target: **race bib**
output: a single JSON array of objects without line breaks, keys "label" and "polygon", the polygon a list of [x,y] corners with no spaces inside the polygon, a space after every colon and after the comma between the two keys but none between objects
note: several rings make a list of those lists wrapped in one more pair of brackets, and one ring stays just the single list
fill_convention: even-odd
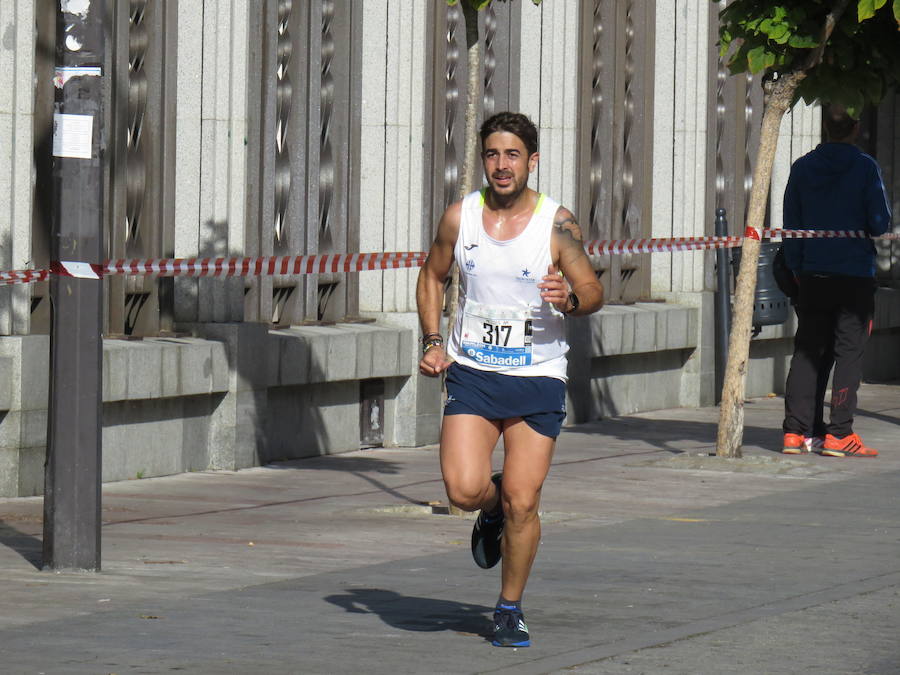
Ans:
[{"label": "race bib", "polygon": [[475,361],[486,365],[502,367],[518,367],[532,365],[532,321],[529,308],[522,309],[478,304],[473,302],[467,302],[462,325],[461,349],[464,354]]}]

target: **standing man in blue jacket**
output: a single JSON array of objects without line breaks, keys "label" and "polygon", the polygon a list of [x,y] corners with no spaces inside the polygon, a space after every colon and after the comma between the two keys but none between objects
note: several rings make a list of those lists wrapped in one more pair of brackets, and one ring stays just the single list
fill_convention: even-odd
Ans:
[{"label": "standing man in blue jacket", "polygon": [[[874,307],[875,246],[870,238],[791,239],[784,242],[785,262],[799,281],[798,324],[794,352],[786,385],[783,453],[798,454],[809,451],[804,439],[813,435],[817,373],[832,341],[834,350],[831,409],[821,455],[840,457],[875,457],[879,452],[866,446],[852,429],[865,345],[871,330]],[[863,231],[872,237],[885,233],[891,224],[891,212],[878,163],[855,146],[860,124],[841,107],[831,104],[822,110],[827,141],[796,161],[792,166],[784,198],[784,229],[811,229],[827,231]]]}]

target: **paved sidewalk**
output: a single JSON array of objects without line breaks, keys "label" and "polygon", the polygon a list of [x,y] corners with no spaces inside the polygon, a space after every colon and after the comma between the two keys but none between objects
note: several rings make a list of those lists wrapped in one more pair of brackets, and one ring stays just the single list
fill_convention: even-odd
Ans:
[{"label": "paved sidewalk", "polygon": [[0,672],[7,674],[244,673],[569,673],[619,674],[900,673],[900,440],[900,386],[863,385],[856,427],[866,442],[882,450],[877,460],[779,455],[782,399],[759,399],[747,402],[744,459],[724,461],[708,455],[714,444],[718,410],[670,410],[606,420],[564,431],[544,493],[543,539],[524,604],[535,646],[519,650],[491,648],[489,615],[499,588],[499,568],[483,572],[471,561],[468,541],[473,520],[439,513],[427,503],[444,501],[435,449],[378,449],[235,472],[208,472],[104,485],[103,572],[94,574],[40,572],[41,499],[0,499]]}]

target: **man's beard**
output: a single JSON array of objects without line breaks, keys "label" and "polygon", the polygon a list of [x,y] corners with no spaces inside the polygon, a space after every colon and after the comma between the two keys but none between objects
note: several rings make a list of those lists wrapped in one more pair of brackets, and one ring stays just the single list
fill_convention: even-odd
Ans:
[{"label": "man's beard", "polygon": [[[516,181],[516,177],[513,173],[510,177],[512,179],[508,187],[513,188],[513,192],[503,193],[499,193],[495,188],[493,183],[490,183],[491,192],[493,193],[494,200],[496,205],[501,206],[514,203],[520,197],[527,187],[527,181],[520,184]],[[492,176],[493,180],[497,180],[497,176]]]}]

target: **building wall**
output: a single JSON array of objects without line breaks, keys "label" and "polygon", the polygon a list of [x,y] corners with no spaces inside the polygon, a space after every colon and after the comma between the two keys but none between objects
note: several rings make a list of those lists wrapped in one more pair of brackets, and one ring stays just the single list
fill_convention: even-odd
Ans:
[{"label": "building wall", "polygon": [[[245,256],[247,185],[248,88],[249,12],[256,11],[255,4],[246,0],[205,0],[203,12],[197,12],[196,3],[178,3],[177,80],[177,139],[175,165],[175,257],[185,257]],[[243,284],[241,280],[221,281],[178,279],[176,283],[176,322],[210,322],[239,321],[243,319]]]},{"label": "building wall", "polygon": [[[424,164],[425,128],[424,111],[429,93],[425,88],[427,61],[421,56],[426,53],[427,3],[384,2],[363,4],[363,50],[366,55],[363,64],[362,88],[361,207],[360,243],[362,252],[423,250],[429,243],[423,240],[423,183],[427,168]],[[390,270],[367,273],[360,288],[360,308],[366,312],[415,312],[414,287],[417,270]]]},{"label": "building wall", "polygon": [[540,161],[530,186],[534,189],[548,194],[571,209],[575,209],[578,184],[576,176],[576,136],[579,75],[578,43],[579,37],[579,12],[577,3],[565,2],[548,2],[537,6],[525,1],[522,5],[521,44],[530,46],[521,50],[520,63],[521,82],[519,110],[529,116],[539,129]]},{"label": "building wall", "polygon": [[[704,208],[708,186],[706,176],[707,124],[705,107],[697,103],[706,100],[709,12],[718,11],[714,4],[679,0],[657,4],[655,104],[653,150],[654,181],[652,237],[704,236],[707,230]],[[672,295],[676,297],[708,290],[704,282],[704,252],[679,252],[671,254],[657,254],[652,257],[652,291],[654,295]]]}]

